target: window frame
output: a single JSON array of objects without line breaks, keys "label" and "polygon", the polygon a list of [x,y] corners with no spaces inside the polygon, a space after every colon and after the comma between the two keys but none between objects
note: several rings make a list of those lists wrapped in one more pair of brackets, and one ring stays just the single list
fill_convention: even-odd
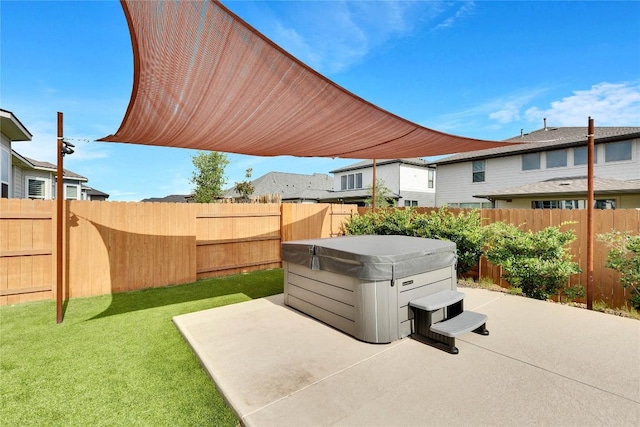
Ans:
[{"label": "window frame", "polygon": [[[25,192],[26,198],[34,200],[48,200],[47,187],[47,179],[42,177],[34,176],[25,176]],[[42,197],[35,196],[31,194],[31,190],[30,181],[39,181],[42,185]]]},{"label": "window frame", "polygon": [[[472,183],[482,183],[486,181],[486,160],[476,160],[472,162]],[[481,169],[477,168],[476,169],[476,165],[481,165]]]},{"label": "window frame", "polygon": [[[575,147],[573,150],[573,165],[576,166],[584,166],[588,164],[588,148],[587,146],[583,146],[581,147]],[[577,152],[581,152],[584,151],[584,163],[577,163],[576,161],[577,155],[576,157]],[[594,147],[594,164],[598,163],[598,146]]]},{"label": "window frame", "polygon": [[[553,169],[558,168],[567,167],[568,158],[568,154],[566,149],[562,149],[558,150],[550,150],[545,153],[546,161],[546,169]],[[556,164],[555,163],[558,160],[553,158],[555,154],[559,154],[564,153],[563,160]],[[554,162],[554,164],[550,165],[550,155]]]},{"label": "window frame", "polygon": [[[3,146],[0,149],[0,186],[1,190],[0,195],[1,198],[9,198],[11,191],[11,152]],[[5,192],[5,185],[6,187],[6,195]],[[6,180],[4,175],[6,174]],[[6,161],[6,165],[4,164]]]},{"label": "window frame", "polygon": [[362,173],[356,173],[355,176],[355,188],[357,189],[361,189],[363,184],[363,182]]},{"label": "window frame", "polygon": [[[527,171],[540,170],[541,168],[541,153],[539,152],[535,152],[531,153],[525,153],[521,155],[521,170],[523,171]],[[532,158],[532,156],[537,156],[537,167],[535,167],[525,168],[525,163],[526,159]]]},{"label": "window frame", "polygon": [[[80,196],[81,190],[80,185],[76,184],[66,183],[64,185],[64,200],[80,200]],[[76,191],[76,197],[69,197],[69,188],[74,188]]]},{"label": "window frame", "polygon": [[429,168],[428,171],[428,189],[434,189],[435,187],[435,170],[431,168]]},{"label": "window frame", "polygon": [[[629,161],[633,160],[633,144],[631,140],[626,141],[622,141],[612,142],[604,144],[605,157],[604,159],[605,163],[609,163]],[[628,146],[628,157],[623,158],[619,158],[609,159],[609,155],[608,148],[619,147],[623,146]],[[613,156],[614,152],[611,152],[611,156]],[[626,152],[623,154],[627,154]]]}]

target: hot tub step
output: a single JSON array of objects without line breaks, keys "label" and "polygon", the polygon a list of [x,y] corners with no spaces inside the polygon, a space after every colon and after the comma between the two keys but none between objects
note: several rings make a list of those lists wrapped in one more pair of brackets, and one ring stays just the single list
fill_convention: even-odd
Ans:
[{"label": "hot tub step", "polygon": [[485,328],[487,317],[486,315],[470,311],[465,311],[460,314],[450,319],[431,325],[430,330],[435,333],[440,334],[444,336],[453,338],[465,333],[478,330],[477,332],[488,336],[488,332]]},{"label": "hot tub step", "polygon": [[434,311],[454,304],[464,299],[465,294],[461,292],[450,290],[443,290],[432,294],[409,302],[409,306],[426,311]]}]

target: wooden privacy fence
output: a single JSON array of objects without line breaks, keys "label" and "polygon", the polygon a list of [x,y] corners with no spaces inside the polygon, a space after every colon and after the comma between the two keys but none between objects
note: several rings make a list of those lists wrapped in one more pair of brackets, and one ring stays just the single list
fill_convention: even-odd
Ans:
[{"label": "wooden privacy fence", "polygon": [[[539,231],[549,226],[558,226],[564,223],[570,223],[563,226],[562,231],[572,229],[577,237],[568,247],[574,261],[578,263],[583,272],[570,277],[570,284],[586,286],[587,282],[586,272],[587,260],[587,210],[541,209],[480,209],[483,225],[501,221],[507,223],[519,226],[525,230]],[[611,269],[605,268],[606,259],[609,249],[606,244],[595,239],[594,250],[594,301],[603,301],[610,307],[617,307],[626,306],[630,290],[622,287],[618,273]],[[619,210],[594,210],[594,234],[596,235],[614,230],[627,231],[635,235],[640,234],[640,209],[621,209]],[[478,274],[480,278],[487,278],[504,287],[509,287],[508,283],[502,278],[502,269],[491,264],[483,257],[479,262]],[[435,208],[416,208],[419,213],[426,213],[439,209]],[[451,212],[456,214],[471,209],[460,209],[448,208]],[[359,208],[360,213],[366,212],[370,208]]]},{"label": "wooden privacy fence", "polygon": [[[342,221],[358,208],[353,205],[304,204],[198,204],[65,201],[65,247],[63,271],[64,283],[64,298],[81,297],[192,282],[198,279],[277,267],[281,266],[280,241],[334,236],[339,234]],[[0,305],[55,298],[55,201],[0,199]]]},{"label": "wooden privacy fence", "polygon": [[[65,298],[96,295],[192,282],[198,279],[277,267],[281,266],[280,241],[336,236],[340,235],[342,221],[358,209],[353,205],[303,204],[196,204],[66,201],[65,206],[65,249],[63,270]],[[55,201],[0,199],[0,305],[55,298]],[[578,238],[569,246],[575,261],[586,270],[586,210],[516,210],[487,209],[480,212],[484,223],[502,221],[537,231],[551,225],[574,222],[564,227],[573,229]],[[618,273],[604,267],[608,250],[604,243],[596,241],[594,248],[594,301],[602,300],[610,306],[623,306],[629,297],[628,292],[620,285]],[[640,210],[595,210],[594,227],[596,234],[608,232],[613,229],[640,234]],[[507,287],[499,269],[482,259],[479,266],[479,275]],[[586,272],[571,277],[570,283],[586,285]],[[436,208],[419,208],[424,213]]]},{"label": "wooden privacy fence", "polygon": [[55,205],[53,201],[44,201],[12,199],[0,199],[0,304],[53,298],[55,270]]}]

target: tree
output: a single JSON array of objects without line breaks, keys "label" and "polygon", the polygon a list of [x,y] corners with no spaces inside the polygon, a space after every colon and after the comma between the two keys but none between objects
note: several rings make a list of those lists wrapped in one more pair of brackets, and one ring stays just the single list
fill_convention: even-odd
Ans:
[{"label": "tree", "polygon": [[[393,205],[389,200],[391,196],[391,190],[387,187],[383,179],[378,178],[376,181],[376,208],[385,208],[389,207]],[[373,189],[371,185],[367,185],[368,192],[368,196],[365,200],[365,206],[372,206],[373,202],[372,200],[373,196]]]},{"label": "tree", "polygon": [[236,182],[235,186],[234,188],[236,192],[240,193],[241,199],[245,203],[249,201],[249,198],[253,193],[255,189],[250,179],[252,175],[252,168],[248,168],[245,174],[246,180],[241,182]]},{"label": "tree", "polygon": [[193,173],[191,180],[195,185],[193,196],[194,201],[198,203],[211,203],[222,197],[223,193],[223,188],[227,181],[224,172],[225,167],[229,164],[227,154],[219,152],[202,152],[192,157],[192,162],[196,169]]}]

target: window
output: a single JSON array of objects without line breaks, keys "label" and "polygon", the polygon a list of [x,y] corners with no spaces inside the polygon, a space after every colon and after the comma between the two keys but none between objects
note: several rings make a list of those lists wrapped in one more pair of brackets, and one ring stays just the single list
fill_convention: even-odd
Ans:
[{"label": "window", "polygon": [[567,167],[567,150],[555,150],[553,151],[548,151],[546,154],[546,167],[550,168]]},{"label": "window", "polygon": [[1,196],[1,198],[9,198],[9,190],[10,182],[9,184],[10,170],[10,155],[8,150],[1,148],[0,169]]},{"label": "window", "polygon": [[522,171],[531,170],[535,170],[540,169],[540,153],[530,153],[522,155]]},{"label": "window", "polygon": [[433,169],[428,169],[428,188],[433,190],[434,186],[435,170]]},{"label": "window", "polygon": [[79,187],[76,185],[65,184],[65,199],[71,199],[76,200],[78,199]]},{"label": "window", "polygon": [[46,195],[45,184],[45,180],[36,178],[27,178],[27,186],[28,192],[27,197],[33,199],[45,199]]},{"label": "window", "polygon": [[418,201],[416,200],[404,200],[404,206],[407,207],[417,207],[418,205]]},{"label": "window", "polygon": [[[580,147],[578,148],[574,148],[574,165],[586,165],[588,161],[588,151],[587,147]],[[597,163],[597,147],[595,147],[594,152],[594,164]]]},{"label": "window", "polygon": [[479,161],[473,161],[473,166],[472,182],[484,182],[485,180],[485,163],[484,159]]},{"label": "window", "polygon": [[358,173],[354,174],[350,174],[341,176],[341,190],[354,189],[358,189],[362,188],[362,173]]},{"label": "window", "polygon": [[[585,209],[587,205],[587,200],[539,200],[537,201],[532,201],[531,204],[532,209]],[[594,209],[616,209],[616,201],[612,199],[599,199],[594,201]]]},{"label": "window", "polygon": [[624,141],[618,142],[605,144],[605,162],[612,162],[628,160],[632,160],[632,145],[631,141]]},{"label": "window", "polygon": [[600,200],[595,200],[594,207],[596,209],[616,209],[616,201],[612,199],[602,199]]}]

